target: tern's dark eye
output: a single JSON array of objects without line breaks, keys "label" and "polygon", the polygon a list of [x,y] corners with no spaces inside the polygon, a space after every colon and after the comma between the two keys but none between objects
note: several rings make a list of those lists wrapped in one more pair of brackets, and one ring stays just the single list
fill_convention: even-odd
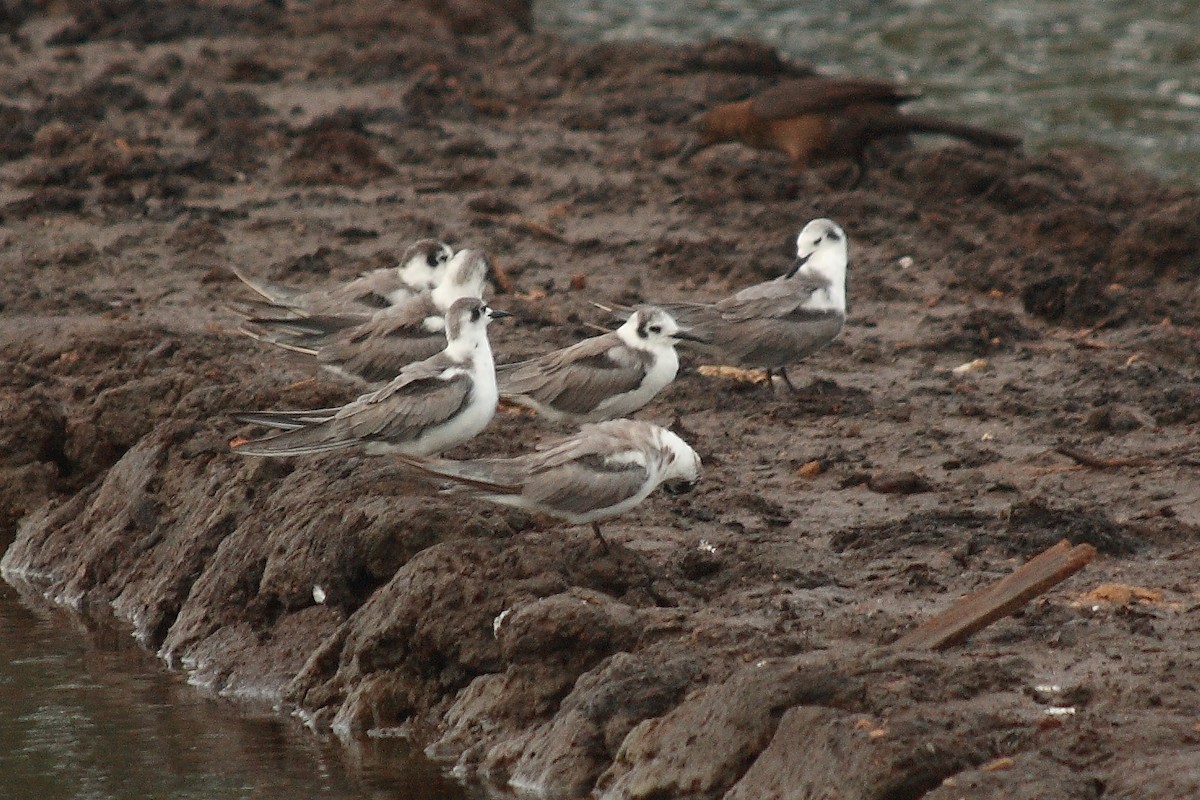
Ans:
[{"label": "tern's dark eye", "polygon": [[822,242],[823,238],[824,237],[818,237],[814,240],[813,245],[818,245]]},{"label": "tern's dark eye", "polygon": [[836,242],[841,240],[841,237],[835,232],[830,231],[827,235],[830,240]]},{"label": "tern's dark eye", "polygon": [[663,329],[661,325],[649,325],[649,331],[655,334],[661,334]]},{"label": "tern's dark eye", "polygon": [[470,318],[473,323],[479,320],[481,316],[481,310],[477,307],[472,309]]}]

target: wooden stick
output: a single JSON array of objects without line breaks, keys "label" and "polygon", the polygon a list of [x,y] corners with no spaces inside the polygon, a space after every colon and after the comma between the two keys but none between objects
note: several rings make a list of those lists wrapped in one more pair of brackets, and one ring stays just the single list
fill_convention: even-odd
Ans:
[{"label": "wooden stick", "polygon": [[1086,544],[1073,546],[1065,539],[1041,553],[1006,577],[956,601],[945,611],[930,618],[897,641],[896,645],[903,648],[940,650],[962,642],[995,621],[1009,615],[1031,600],[1077,572],[1092,561],[1096,554],[1095,548]]}]

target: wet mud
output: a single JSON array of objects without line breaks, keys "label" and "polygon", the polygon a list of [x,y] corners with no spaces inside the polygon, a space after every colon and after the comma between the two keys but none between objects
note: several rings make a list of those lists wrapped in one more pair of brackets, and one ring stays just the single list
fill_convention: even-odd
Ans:
[{"label": "wet mud", "polygon": [[[1200,795],[1200,534],[1200,192],[1158,183],[1094,152],[993,153],[939,141],[871,149],[861,181],[847,164],[792,174],[783,156],[723,144],[682,166],[675,160],[699,111],[802,71],[760,45],[578,44],[530,31],[518,2],[512,24],[474,4],[358,3],[85,3],[9,4],[0,62],[0,262],[0,532],[7,578],[63,604],[124,621],[146,647],[211,691],[271,700],[325,734],[407,734],[467,776],[544,793],[611,797],[1084,798],[1183,797]],[[838,341],[791,371],[798,394],[701,375],[692,357],[680,379],[639,416],[674,428],[704,457],[706,478],[692,495],[655,497],[606,527],[607,553],[587,529],[431,494],[387,459],[348,454],[270,462],[233,455],[234,409],[328,407],[359,392],[306,360],[239,336],[225,302],[246,298],[229,267],[311,288],[389,264],[409,241],[427,235],[490,251],[512,288],[493,301],[518,317],[491,330],[501,361],[571,343],[607,322],[591,301],[713,298],[786,269],[797,229],[816,215],[835,218],[851,236],[850,321]],[[1101,554],[1082,574],[945,653],[902,652],[891,644],[918,622],[1062,538],[1094,544]],[[454,456],[521,452],[560,431],[523,415],[505,413]]]}]

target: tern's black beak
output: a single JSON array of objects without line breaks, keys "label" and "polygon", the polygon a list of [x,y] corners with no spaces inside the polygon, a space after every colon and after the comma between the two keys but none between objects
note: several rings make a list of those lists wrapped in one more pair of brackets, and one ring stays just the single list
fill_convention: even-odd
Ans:
[{"label": "tern's black beak", "polygon": [[804,265],[809,260],[811,253],[801,256],[797,256],[792,266],[785,276],[787,278],[793,277]]},{"label": "tern's black beak", "polygon": [[500,319],[513,316],[511,312],[493,308],[489,308],[488,313],[490,319]]},{"label": "tern's black beak", "polygon": [[685,330],[681,330],[672,334],[672,338],[683,341],[698,342],[704,342],[708,341],[704,337]]}]

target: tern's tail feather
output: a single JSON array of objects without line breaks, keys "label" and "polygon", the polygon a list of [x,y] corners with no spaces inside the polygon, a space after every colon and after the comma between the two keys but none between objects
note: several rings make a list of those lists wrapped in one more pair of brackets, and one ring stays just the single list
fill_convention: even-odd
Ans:
[{"label": "tern's tail feather", "polygon": [[302,297],[304,293],[300,290],[263,280],[256,279],[244,273],[235,267],[230,267],[231,271],[247,286],[271,304],[288,308],[294,308],[298,298]]},{"label": "tern's tail feather", "polygon": [[282,348],[315,356],[320,348],[328,344],[337,333],[365,322],[370,318],[347,315],[317,315],[301,317],[279,316],[261,316],[248,319],[238,328],[241,333],[257,340],[275,345]]},{"label": "tern's tail feather", "polygon": [[293,430],[325,422],[334,417],[339,409],[331,408],[301,411],[234,412],[232,416],[240,422],[287,430]]},{"label": "tern's tail feather", "polygon": [[519,484],[500,482],[488,467],[489,461],[462,462],[438,458],[426,458],[396,454],[392,458],[428,476],[450,480],[464,487],[491,494],[504,495],[512,495],[521,494],[523,488]]},{"label": "tern's tail feather", "polygon": [[307,426],[284,431],[280,433],[234,446],[233,449],[240,454],[252,456],[280,457],[317,454],[346,448],[359,443],[357,439],[332,432],[322,427],[311,427]]},{"label": "tern's tail feather", "polygon": [[316,355],[319,349],[305,343],[313,335],[282,320],[273,321],[268,323],[260,320],[248,320],[238,327],[238,331],[243,334],[258,341],[274,345],[295,352],[311,355]]},{"label": "tern's tail feather", "polygon": [[281,320],[301,320],[307,316],[307,312],[303,310],[286,306],[277,305],[268,301],[255,299],[253,300],[229,300],[224,302],[224,307],[234,314],[244,319],[249,320],[260,318],[267,318]]}]

